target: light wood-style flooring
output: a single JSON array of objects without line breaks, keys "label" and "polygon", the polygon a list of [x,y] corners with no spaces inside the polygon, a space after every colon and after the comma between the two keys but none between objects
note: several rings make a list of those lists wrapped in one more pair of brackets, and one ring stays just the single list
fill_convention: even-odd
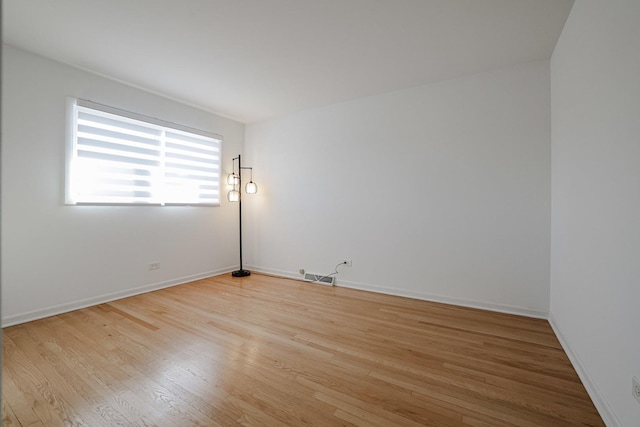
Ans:
[{"label": "light wood-style flooring", "polygon": [[525,426],[604,425],[546,320],[515,316],[254,274],[241,279],[223,275],[3,329],[2,426],[223,426],[246,425],[264,426],[343,425],[370,426]]}]

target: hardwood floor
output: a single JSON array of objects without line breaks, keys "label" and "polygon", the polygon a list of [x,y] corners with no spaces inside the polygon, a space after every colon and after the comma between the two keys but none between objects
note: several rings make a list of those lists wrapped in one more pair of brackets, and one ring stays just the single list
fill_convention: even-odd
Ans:
[{"label": "hardwood floor", "polygon": [[290,280],[255,274],[242,280],[224,275],[3,329],[2,416],[3,426],[47,426],[70,425],[103,426],[188,426],[279,425],[524,426],[604,425],[550,327],[547,321]]}]

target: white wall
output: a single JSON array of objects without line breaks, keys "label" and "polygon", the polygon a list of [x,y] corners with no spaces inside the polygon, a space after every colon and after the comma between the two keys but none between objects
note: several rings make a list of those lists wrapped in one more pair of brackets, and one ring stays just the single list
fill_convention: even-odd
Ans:
[{"label": "white wall", "polygon": [[631,377],[640,378],[640,41],[640,3],[636,0],[580,0],[575,3],[551,61],[552,102],[552,210],[551,321],[608,425],[640,426],[640,404],[631,396]]},{"label": "white wall", "polygon": [[[231,169],[230,159],[243,147],[244,125],[9,47],[3,46],[2,103],[2,324],[6,325],[136,292],[229,270],[237,264],[237,205],[228,205],[225,199],[220,208],[190,207],[97,207],[64,205],[65,98],[80,97],[224,135],[224,168]],[[159,260],[161,269],[149,272],[147,264]]]},{"label": "white wall", "polygon": [[353,268],[341,267],[337,282],[342,285],[545,317],[549,303],[550,199],[550,113],[549,62],[539,62],[307,111],[289,117],[247,126],[245,142],[246,161],[255,167],[255,180],[264,183],[259,194],[247,202],[248,226],[247,259],[254,269],[299,277],[298,270],[327,274],[343,258],[353,259]]}]

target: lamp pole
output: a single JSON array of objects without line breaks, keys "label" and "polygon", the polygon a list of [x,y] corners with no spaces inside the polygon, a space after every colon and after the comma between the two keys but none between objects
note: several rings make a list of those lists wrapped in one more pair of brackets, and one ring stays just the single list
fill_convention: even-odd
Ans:
[{"label": "lamp pole", "polygon": [[244,277],[248,276],[252,273],[248,270],[243,269],[242,250],[242,190],[242,176],[241,155],[239,154],[237,158],[238,162],[238,185],[239,193],[238,197],[239,213],[239,259],[240,263],[239,270],[233,271],[232,274],[233,277]]}]

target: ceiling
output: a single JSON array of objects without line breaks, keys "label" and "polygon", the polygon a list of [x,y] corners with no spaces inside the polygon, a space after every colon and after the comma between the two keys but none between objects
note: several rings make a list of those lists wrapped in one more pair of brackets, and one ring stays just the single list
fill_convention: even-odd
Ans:
[{"label": "ceiling", "polygon": [[151,91],[245,123],[259,121],[306,109],[459,77],[525,62],[549,59],[574,0],[113,0],[3,0],[3,35],[5,43]]}]

